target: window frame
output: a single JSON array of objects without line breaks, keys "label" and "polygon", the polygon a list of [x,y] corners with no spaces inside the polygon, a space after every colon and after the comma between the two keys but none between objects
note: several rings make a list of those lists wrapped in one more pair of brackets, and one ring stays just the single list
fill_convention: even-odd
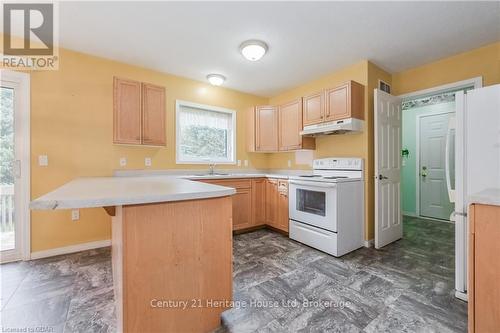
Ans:
[{"label": "window frame", "polygon": [[[236,120],[237,114],[235,110],[209,105],[190,102],[181,100],[176,100],[175,129],[176,135],[175,146],[176,164],[207,164],[213,163],[217,164],[234,165],[236,164],[236,144],[237,146]],[[230,152],[229,160],[214,160],[208,159],[186,160],[181,160],[179,148],[180,140],[180,116],[179,116],[182,106],[200,109],[207,111],[231,114],[231,129],[232,137],[228,139],[228,144],[232,144],[231,154]]]}]

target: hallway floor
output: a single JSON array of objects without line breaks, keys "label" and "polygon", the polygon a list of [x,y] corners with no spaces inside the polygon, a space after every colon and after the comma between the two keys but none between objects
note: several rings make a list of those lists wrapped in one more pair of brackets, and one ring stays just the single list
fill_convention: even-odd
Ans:
[{"label": "hallway floor", "polygon": [[[403,239],[380,250],[362,248],[341,258],[335,258],[291,240],[272,231],[261,230],[234,237],[234,297],[239,305],[223,314],[223,325],[217,332],[294,332],[299,331],[380,332],[422,331],[429,332],[467,332],[467,304],[454,297],[454,233],[452,224],[405,217]],[[26,262],[0,265],[2,286],[1,305],[2,309],[0,326],[4,329],[14,328],[52,327],[54,332],[115,332],[115,325],[110,248]]]}]

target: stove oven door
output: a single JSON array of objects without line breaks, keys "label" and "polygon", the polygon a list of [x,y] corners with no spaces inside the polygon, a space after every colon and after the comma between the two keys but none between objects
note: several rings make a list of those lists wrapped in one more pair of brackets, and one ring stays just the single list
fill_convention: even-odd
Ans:
[{"label": "stove oven door", "polygon": [[337,184],[333,183],[306,181],[290,180],[289,184],[289,213],[290,219],[327,230],[337,232],[336,209]]}]

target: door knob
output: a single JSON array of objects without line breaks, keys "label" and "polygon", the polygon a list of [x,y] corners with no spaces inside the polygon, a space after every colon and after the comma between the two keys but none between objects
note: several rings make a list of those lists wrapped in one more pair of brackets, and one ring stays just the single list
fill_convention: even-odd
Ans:
[{"label": "door knob", "polygon": [[379,180],[387,179],[389,178],[385,176],[384,177],[381,173],[378,177]]},{"label": "door knob", "polygon": [[421,175],[422,177],[426,177],[427,175],[427,168],[428,167],[424,166],[423,165]]}]

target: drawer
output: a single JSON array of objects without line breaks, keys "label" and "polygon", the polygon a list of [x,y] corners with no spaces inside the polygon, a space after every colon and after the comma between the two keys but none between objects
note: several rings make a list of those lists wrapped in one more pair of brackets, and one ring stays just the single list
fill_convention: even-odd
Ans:
[{"label": "drawer", "polygon": [[294,240],[330,254],[335,256],[339,256],[338,249],[337,238],[337,234],[323,229],[313,227],[303,223],[298,222],[293,220],[289,220],[289,237]]}]

